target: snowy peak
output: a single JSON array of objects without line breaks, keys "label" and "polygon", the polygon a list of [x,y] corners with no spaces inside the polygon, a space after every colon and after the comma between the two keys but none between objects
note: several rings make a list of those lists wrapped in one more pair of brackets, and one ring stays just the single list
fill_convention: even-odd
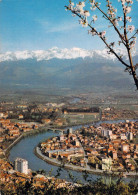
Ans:
[{"label": "snowy peak", "polygon": [[[62,59],[71,59],[80,58],[84,58],[88,57],[93,59],[96,60],[96,59],[101,60],[105,59],[106,60],[110,60],[114,61],[116,58],[114,55],[110,54],[110,55],[108,54],[106,49],[102,50],[87,50],[79,48],[74,48],[70,49],[64,48],[66,49],[60,49],[56,47],[54,47],[52,48],[47,50],[43,50],[29,51],[28,50],[22,51],[11,52],[1,53],[0,56],[0,62],[5,61],[14,61],[32,59],[36,59],[37,61],[48,60],[55,58]],[[117,49],[116,52],[120,55],[125,55],[123,50],[121,49]],[[136,55],[135,53],[134,55]]]}]

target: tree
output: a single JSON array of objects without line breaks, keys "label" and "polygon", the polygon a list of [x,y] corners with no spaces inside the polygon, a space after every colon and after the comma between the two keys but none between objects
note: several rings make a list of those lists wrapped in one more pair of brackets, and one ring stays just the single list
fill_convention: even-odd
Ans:
[{"label": "tree", "polygon": [[[73,16],[77,16],[80,18],[79,23],[84,27],[89,27],[88,33],[93,36],[99,36],[99,37],[104,43],[106,45],[108,54],[112,54],[116,56],[116,57],[125,67],[125,71],[129,72],[130,75],[132,75],[135,84],[138,91],[138,79],[136,71],[137,67],[138,69],[138,64],[134,65],[132,59],[132,51],[134,48],[136,43],[136,39],[135,35],[138,34],[138,30],[135,30],[135,29],[134,25],[128,25],[132,20],[132,18],[127,14],[131,12],[132,8],[133,0],[118,0],[118,4],[121,14],[121,16],[117,15],[117,9],[113,6],[111,1],[109,0],[102,1],[102,3],[99,3],[98,0],[85,0],[80,2],[74,6],[74,2],[70,1],[68,6],[65,6],[67,10],[71,11],[73,14]],[[116,44],[116,41],[110,42],[108,43],[105,30],[99,32],[94,26],[94,24],[97,20],[98,19],[97,15],[93,15],[91,20],[87,19],[90,15],[90,10],[93,11],[98,10],[102,15],[105,20],[109,22],[110,26],[107,27],[112,27],[116,34],[117,34],[119,39],[117,43],[119,47],[122,46],[126,49],[127,54],[128,58],[128,62],[125,61],[122,56],[117,53],[115,48]]]}]

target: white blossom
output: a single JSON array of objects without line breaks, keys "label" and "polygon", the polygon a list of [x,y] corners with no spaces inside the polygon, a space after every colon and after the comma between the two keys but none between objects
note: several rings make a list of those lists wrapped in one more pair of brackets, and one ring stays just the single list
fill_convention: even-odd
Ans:
[{"label": "white blossom", "polygon": [[79,24],[82,24],[83,22],[83,20],[79,20]]},{"label": "white blossom", "polygon": [[126,4],[127,3],[133,4],[133,1],[131,0],[126,0]]},{"label": "white blossom", "polygon": [[113,20],[115,26],[118,26],[118,20],[116,19]]},{"label": "white blossom", "polygon": [[74,3],[72,2],[69,4],[72,6],[74,6]]},{"label": "white blossom", "polygon": [[76,15],[74,14],[71,15],[74,17],[76,17]]},{"label": "white blossom", "polygon": [[131,43],[129,44],[131,49],[135,46],[136,42],[136,38],[134,38],[133,41],[129,42]]},{"label": "white blossom", "polygon": [[88,26],[88,22],[86,21],[87,22],[83,22],[82,27],[87,27]]},{"label": "white blossom", "polygon": [[115,17],[115,13],[111,10],[109,10],[108,13],[113,19]]},{"label": "white blossom", "polygon": [[117,9],[113,9],[115,10],[113,11],[117,13]]},{"label": "white blossom", "polygon": [[90,15],[89,11],[85,10],[84,12],[84,16],[89,17]]},{"label": "white blossom", "polygon": [[132,18],[128,16],[126,18],[127,21],[132,22]]},{"label": "white blossom", "polygon": [[96,6],[93,6],[89,8],[93,11],[96,10]]},{"label": "white blossom", "polygon": [[83,27],[87,27],[88,25],[88,21],[86,20],[79,20],[79,22]]},{"label": "white blossom", "polygon": [[95,15],[93,15],[92,18],[93,18],[93,22],[95,22],[97,20],[97,16]]},{"label": "white blossom", "polygon": [[83,9],[85,6],[85,2],[79,2],[79,4],[76,4],[76,8],[78,8],[78,11],[83,12],[84,10]]},{"label": "white blossom", "polygon": [[[76,15],[73,13],[78,13],[81,15],[82,19],[79,20],[79,22],[83,27],[87,27],[89,24],[86,18],[90,16],[90,12],[89,11],[84,9],[85,5],[85,1],[80,1],[77,5],[76,3],[76,7],[74,7],[74,3],[70,2],[68,9],[72,11],[74,17]],[[118,23],[119,21],[123,21],[124,24],[124,22],[123,17],[116,16],[117,9],[113,7],[111,2],[109,1],[107,1],[107,5],[108,9],[107,14],[108,14],[110,19],[111,19],[115,26],[119,25]],[[131,12],[131,8],[130,4],[133,4],[133,0],[118,0],[118,2],[121,2],[123,8],[123,12],[127,14]],[[88,30],[88,34],[91,34],[92,36],[97,35],[103,39],[106,40],[105,34],[106,36],[106,31],[102,31],[98,33],[96,30],[97,29],[92,28],[92,30]],[[99,5],[101,4],[94,0],[91,0],[90,4],[90,8],[93,12],[97,7],[101,6]],[[135,30],[135,27],[132,25],[128,25],[127,27],[127,31],[131,33]],[[132,48],[134,47],[136,43],[136,39],[132,37],[131,40],[132,40],[130,43],[130,48]],[[94,22],[97,21],[97,15],[93,15],[92,17],[92,21],[90,22]],[[132,22],[132,18],[130,16],[126,16],[126,21],[131,22]],[[115,46],[115,42],[112,42],[109,44],[111,48]],[[123,40],[124,39],[125,41],[125,35],[123,34],[121,34]],[[118,43],[119,45],[123,43],[122,41],[118,41]],[[124,29],[124,26],[121,26],[120,29]]]},{"label": "white blossom", "polygon": [[132,25],[128,25],[127,31],[128,30],[131,34],[134,30],[136,28]]},{"label": "white blossom", "polygon": [[95,0],[91,0],[93,1],[90,3],[93,7],[95,3]]},{"label": "white blossom", "polygon": [[[125,3],[125,0],[121,0],[122,5],[126,4]],[[119,0],[119,2],[120,2],[120,1]]]},{"label": "white blossom", "polygon": [[124,7],[124,10],[126,14],[131,12],[131,7]]},{"label": "white blossom", "polygon": [[85,2],[81,2],[81,4],[84,8],[85,6]]},{"label": "white blossom", "polygon": [[107,31],[103,31],[99,33],[99,36],[103,38],[105,36],[106,32]]},{"label": "white blossom", "polygon": [[93,36],[97,34],[95,31],[96,31],[95,27],[93,30],[88,30],[88,34],[91,34]]},{"label": "white blossom", "polygon": [[73,10],[74,3],[72,2],[71,1],[68,7],[70,10]]},{"label": "white blossom", "polygon": [[95,1],[96,0],[92,0],[91,4],[90,2],[91,7],[89,8],[93,11],[96,10]]},{"label": "white blossom", "polygon": [[122,21],[122,17],[118,17],[118,21]]}]

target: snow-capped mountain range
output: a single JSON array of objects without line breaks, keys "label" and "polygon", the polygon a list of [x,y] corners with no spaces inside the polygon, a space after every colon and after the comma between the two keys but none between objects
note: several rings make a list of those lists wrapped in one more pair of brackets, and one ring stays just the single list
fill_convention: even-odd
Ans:
[{"label": "snow-capped mountain range", "polygon": [[[0,62],[7,61],[14,61],[32,59],[36,59],[37,61],[48,60],[55,58],[62,59],[71,59],[80,58],[84,58],[88,57],[93,59],[95,60],[97,59],[104,60],[102,59],[115,61],[116,59],[116,57],[114,55],[110,54],[110,56],[107,52],[107,49],[101,50],[89,50],[78,48],[66,49],[68,48],[62,49],[55,47],[52,48],[47,50],[42,50],[30,51],[26,50],[24,51],[8,52],[4,53],[0,53]],[[123,49],[117,49],[116,51],[119,55],[123,55],[127,60],[126,54]],[[138,54],[135,52],[133,52],[134,57],[136,55]]]},{"label": "snow-capped mountain range", "polygon": [[[66,49],[60,49],[55,47],[48,50],[26,51],[7,52],[0,55],[0,88],[17,89],[24,90],[28,89],[30,90],[39,89],[43,90],[50,89],[67,89],[76,90],[78,89],[83,92],[88,90],[94,90],[98,91],[105,90],[114,89],[120,90],[121,89],[128,88],[128,86],[133,87],[134,85],[131,79],[130,75],[124,72],[125,67],[120,63],[119,63],[114,55],[108,54],[106,49],[101,51],[99,50],[87,50],[78,48]],[[127,56],[123,50],[119,49],[116,52],[120,55],[124,55],[124,59],[126,60]],[[134,56],[134,63],[138,62],[138,56],[135,51]]]}]

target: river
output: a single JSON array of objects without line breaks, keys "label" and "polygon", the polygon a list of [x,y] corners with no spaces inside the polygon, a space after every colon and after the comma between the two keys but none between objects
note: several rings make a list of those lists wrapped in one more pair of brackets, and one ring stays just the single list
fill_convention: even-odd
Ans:
[{"label": "river", "polygon": [[[52,170],[52,174],[54,177],[57,173],[57,171],[58,167],[55,166],[47,163],[44,161],[38,158],[34,153],[34,149],[38,144],[40,142],[43,140],[50,138],[48,137],[53,137],[59,135],[59,132],[55,132],[51,130],[47,130],[49,131],[42,132],[34,135],[28,136],[24,138],[13,147],[10,151],[9,159],[12,163],[18,157],[23,158],[27,160],[29,165],[29,168],[34,171],[42,169],[46,171],[46,173],[49,173],[50,170]],[[101,176],[94,174],[89,174],[89,178],[90,177],[93,179],[91,180],[95,180],[102,177],[103,179],[107,181],[111,180],[111,177],[107,176]],[[84,182],[84,179],[81,172],[74,171],[70,170],[72,171],[68,171],[76,178],[80,178],[78,179]],[[61,174],[59,177],[60,178],[68,180],[70,180],[68,172],[66,169],[62,169]],[[82,127],[80,126],[82,125],[73,127],[74,130]],[[128,181],[132,180],[130,179],[132,178],[126,178],[123,180]],[[123,121],[121,120],[117,121],[112,121],[112,123]],[[109,122],[111,123],[111,121],[106,121],[104,122]],[[96,123],[99,124],[99,123],[100,122]],[[116,179],[115,177],[114,180]]]}]

